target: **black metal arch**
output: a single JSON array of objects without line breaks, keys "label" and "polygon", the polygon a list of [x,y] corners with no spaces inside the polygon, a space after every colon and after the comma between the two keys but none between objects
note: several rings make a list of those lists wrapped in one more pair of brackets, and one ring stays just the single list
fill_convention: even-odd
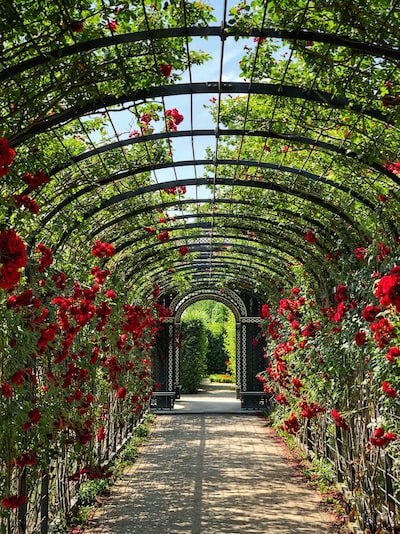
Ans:
[{"label": "black metal arch", "polygon": [[[253,227],[245,227],[228,222],[223,227],[213,225],[210,220],[208,222],[198,221],[179,226],[163,226],[172,236],[175,231],[185,231],[195,229],[213,230],[212,238],[220,238],[244,240],[257,243],[258,247],[262,248],[269,245],[265,240],[270,238],[282,241],[302,250],[302,246],[304,246],[304,228],[288,226],[286,226],[282,234],[274,231],[270,228],[271,222],[265,219],[261,219],[269,225],[261,229],[257,229]],[[162,244],[155,240],[154,236],[146,234],[134,239],[125,239],[122,241],[117,238],[109,241],[114,244],[116,254],[134,245],[139,245],[143,242],[152,241],[150,245],[146,245],[139,249],[135,249],[135,254],[139,254],[148,249],[159,246],[166,247]],[[170,237],[168,244],[178,243],[177,248],[192,241],[197,238],[211,238],[206,234],[200,234],[196,235],[185,233],[181,233],[176,237]],[[332,251],[319,239],[315,246],[316,249],[320,249],[323,254],[327,254]],[[233,235],[222,233],[226,230],[238,230],[239,233]],[[302,242],[298,243],[288,236],[288,233],[300,238]],[[350,250],[349,244],[343,250]],[[254,235],[252,238],[248,232],[252,232]]]},{"label": "black metal arch", "polygon": [[[111,151],[115,149],[158,140],[174,139],[175,138],[205,136],[209,137],[217,135],[220,137],[227,136],[235,136],[258,137],[266,139],[279,139],[287,142],[291,142],[316,147],[328,152],[333,152],[348,158],[354,159],[361,163],[382,173],[399,185],[400,185],[400,178],[395,174],[391,172],[378,162],[372,161],[365,155],[354,152],[337,145],[309,137],[275,132],[271,130],[267,130],[216,128],[218,129],[200,129],[173,131],[168,131],[142,135],[137,137],[120,140],[116,142],[106,144],[84,152],[76,156],[69,157],[68,161],[55,167],[49,173],[49,177],[73,165],[95,156]],[[175,162],[175,166],[180,166],[181,162]],[[197,166],[202,164],[196,162]]]},{"label": "black metal arch", "polygon": [[[230,261],[226,259],[215,258],[216,261],[215,265],[226,266],[229,271],[236,272],[238,263],[241,267],[245,267],[248,271],[248,279],[253,280],[255,277],[255,266],[257,269],[257,278],[259,281],[260,273],[264,273],[268,276],[272,273],[280,279],[284,279],[289,283],[293,282],[294,277],[290,277],[290,271],[287,269],[275,269],[273,265],[252,260],[251,264],[243,263],[242,258],[235,256],[229,256]],[[172,275],[165,269],[161,269],[157,266],[153,267],[149,268],[144,275],[152,280],[148,283],[152,285],[155,280],[161,281],[161,277],[172,279]],[[198,270],[197,267],[198,261],[194,261],[189,265],[182,265],[177,259],[172,264],[175,272]],[[131,285],[140,287],[143,285],[141,281],[143,277],[143,273],[142,273],[131,281]],[[131,275],[128,269],[127,273],[128,281]]]},{"label": "black metal arch", "polygon": [[[214,266],[227,267],[225,268],[229,271],[235,272],[239,266],[248,270],[249,279],[253,279],[255,268],[257,268],[257,272],[266,274],[273,273],[278,276],[284,278],[289,279],[286,270],[280,270],[275,268],[269,264],[267,265],[263,262],[252,260],[251,264],[245,261],[240,255],[236,256],[231,255],[228,259],[216,258]],[[208,270],[205,265],[205,263],[199,260],[195,260],[189,264],[183,264],[178,260],[174,260],[171,265],[174,272],[185,271],[202,272]],[[159,266],[155,266],[151,265],[151,268],[145,273],[146,277],[151,277],[161,275],[170,276],[168,269],[160,269]],[[132,283],[134,285],[140,282],[143,276],[139,275]],[[133,275],[129,269],[127,272],[128,278]]]},{"label": "black metal arch", "polygon": [[[253,227],[246,227],[242,225],[233,223],[229,220],[229,216],[226,216],[227,221],[223,227],[214,225],[212,221],[197,221],[183,224],[183,225],[168,226],[167,224],[163,224],[162,228],[173,234],[175,231],[195,229],[212,230],[215,237],[215,232],[220,232],[219,237],[225,237],[222,231],[226,229],[231,230],[237,230],[244,233],[241,235],[238,233],[236,239],[244,239],[253,240],[261,245],[265,244],[261,237],[271,235],[284,239],[288,236],[284,233],[280,234],[269,228],[258,229]],[[154,241],[154,236],[143,233],[139,237],[133,238],[128,238],[121,241],[118,238],[122,236],[114,237],[110,242],[114,245],[116,253],[128,246],[139,244],[150,240]],[[304,241],[304,228],[289,226],[285,226],[284,231],[288,231],[289,233],[302,238]],[[192,239],[191,234],[180,234],[176,239],[182,241],[188,240]],[[315,245],[327,253],[329,251],[324,244],[319,241]],[[249,231],[254,233],[253,238],[247,237]],[[270,225],[272,221],[265,219],[261,219],[266,223]],[[173,218],[178,221],[178,216]],[[247,217],[237,218],[242,219],[247,219]],[[204,233],[202,237],[208,237]],[[186,217],[181,214],[180,218]],[[174,240],[170,239],[169,243]],[[243,235],[246,232],[247,236]]]},{"label": "black metal arch", "polygon": [[355,103],[349,98],[342,96],[336,96],[330,93],[303,87],[278,84],[235,82],[224,82],[214,81],[210,82],[186,83],[171,85],[166,85],[141,89],[120,96],[104,95],[102,97],[44,118],[39,122],[35,122],[17,134],[9,136],[9,141],[15,147],[33,136],[86,114],[92,114],[102,109],[130,102],[142,102],[149,99],[187,94],[228,94],[267,95],[295,99],[305,100],[339,109],[348,109],[352,111],[388,124],[394,124],[391,115],[372,108],[366,108],[360,104]]},{"label": "black metal arch", "polygon": [[[318,205],[323,208],[338,216],[350,225],[359,230],[359,234],[365,241],[366,237],[358,223],[354,220],[344,211],[330,202],[313,193],[287,187],[272,182],[262,181],[249,181],[235,180],[224,178],[208,179],[210,178],[203,178],[201,179],[187,179],[178,181],[182,185],[227,185],[239,187],[252,187],[258,189],[263,189],[301,198]],[[174,187],[178,182],[172,181],[161,184],[156,184],[140,188],[136,190],[123,193],[114,196],[104,201],[97,207],[88,211],[82,215],[82,220],[86,220],[97,214],[104,209],[128,199],[137,197],[145,193],[157,191],[169,187]],[[64,232],[54,250],[58,250],[73,232],[79,227],[80,223],[74,225],[68,230]],[[45,224],[42,221],[41,225]]]},{"label": "black metal arch", "polygon": [[[51,219],[59,214],[60,210],[75,200],[103,185],[123,179],[136,174],[140,174],[156,170],[199,165],[237,165],[245,167],[255,167],[268,170],[291,174],[309,179],[337,189],[357,200],[363,204],[372,211],[376,211],[377,206],[361,195],[350,188],[311,172],[293,167],[264,162],[258,162],[254,160],[204,159],[200,160],[187,160],[175,162],[167,162],[156,164],[142,165],[133,170],[127,170],[113,175],[95,184],[83,188],[72,195],[66,197],[41,220],[42,227],[48,223]],[[191,179],[189,178],[165,182],[161,184],[155,184],[139,187],[135,191],[119,194],[120,200],[146,194],[151,192],[160,191],[179,185],[191,186],[192,185],[215,185],[216,183],[213,178],[204,177]],[[232,184],[218,184],[221,185],[241,185],[241,180],[232,180]],[[275,187],[280,188],[280,192],[285,192],[287,188],[278,184],[273,184]],[[257,182],[252,182],[254,187],[262,187],[255,185]],[[217,178],[218,182],[225,178]],[[268,183],[266,180],[261,183]],[[107,201],[104,202],[105,208]]]},{"label": "black metal arch", "polygon": [[[95,238],[104,231],[113,226],[119,226],[123,221],[141,214],[150,212],[154,210],[185,206],[188,205],[209,204],[211,199],[181,199],[171,202],[160,203],[156,205],[143,207],[120,215],[104,224],[97,226],[90,234],[91,239]],[[228,212],[219,212],[210,213],[189,213],[182,215],[175,215],[173,219],[177,220],[191,218],[198,219],[210,217],[219,218],[232,218],[245,219],[260,224],[274,222],[267,219],[246,213],[246,215],[239,215]],[[301,223],[306,223],[312,227],[322,230],[326,229],[326,225],[318,220],[290,210],[282,208],[278,211],[289,218],[299,219]],[[236,199],[216,198],[215,203],[219,205],[233,205],[252,207],[251,202],[243,199]],[[331,234],[340,235],[332,225],[332,221],[327,221],[330,225],[330,230]],[[271,214],[274,208],[273,204],[263,206],[265,210],[271,209]]]},{"label": "black metal arch", "polygon": [[[266,255],[262,247],[254,247],[240,243],[229,243],[229,247],[237,253],[240,252],[247,256],[265,261],[266,258],[271,256],[270,249]],[[143,272],[143,263],[147,267],[154,261],[159,261],[159,251],[161,245],[153,244],[135,252],[135,257],[142,252],[149,251],[136,264],[136,270]],[[203,252],[212,255],[219,252],[226,252],[227,243],[223,241],[221,242],[216,241],[212,243],[212,249],[210,249],[210,245],[206,245],[199,243],[190,244],[191,252]],[[304,263],[304,260],[295,246],[295,251],[289,251],[284,246],[279,246],[275,241],[271,247],[272,250],[277,250],[290,256],[292,260],[283,257],[281,258],[275,254],[273,256],[280,260],[282,265],[286,265],[288,261],[297,260],[295,261]],[[307,268],[315,279],[319,278],[316,272],[314,271],[313,266],[307,265]],[[165,251],[169,251],[169,246],[170,242],[163,244]],[[219,236],[215,235],[215,238],[220,238],[224,239],[230,237],[225,235]],[[194,240],[205,236],[201,234],[193,236]],[[248,238],[240,240],[241,241],[249,242]],[[182,238],[175,238],[175,241],[180,241]],[[320,264],[321,271],[325,271]],[[135,272],[134,269],[129,272]],[[326,277],[328,278],[327,272]],[[237,237],[232,237],[236,239]]]},{"label": "black metal arch", "polygon": [[267,28],[263,29],[253,28],[248,31],[241,30],[224,25],[220,26],[164,28],[124,34],[117,34],[81,42],[72,45],[51,50],[46,54],[41,54],[5,69],[0,74],[0,81],[6,80],[29,69],[44,65],[69,56],[116,45],[151,40],[181,37],[206,37],[215,36],[223,40],[229,37],[260,37],[278,39],[290,41],[312,41],[331,44],[351,49],[372,56],[400,59],[400,53],[399,49],[374,44],[370,44],[352,39],[345,35],[332,34],[307,30],[285,30],[273,28]]},{"label": "black metal arch", "polygon": [[[242,215],[219,211],[214,213],[210,212],[195,213],[191,214],[189,213],[178,215],[174,215],[174,221],[181,220],[185,220],[189,218],[198,219],[214,218],[215,219],[221,218],[244,220],[260,224],[270,224],[274,220],[247,214]],[[122,222],[134,216],[134,212],[129,212],[116,218],[102,226],[97,227],[90,235],[92,238],[101,233],[111,226],[117,226]],[[284,213],[296,219],[301,219],[314,227],[318,227],[322,231],[325,227],[320,221],[306,217],[301,214],[282,209],[279,213]],[[239,227],[244,231],[259,231],[253,227],[241,226]],[[196,199],[189,202],[193,202],[200,203]],[[143,236],[137,239],[143,239]],[[241,204],[239,201],[237,204]]]}]

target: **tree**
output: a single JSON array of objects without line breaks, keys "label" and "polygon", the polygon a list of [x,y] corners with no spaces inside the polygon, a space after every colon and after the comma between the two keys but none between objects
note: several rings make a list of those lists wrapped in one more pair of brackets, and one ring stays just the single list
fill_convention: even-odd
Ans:
[{"label": "tree", "polygon": [[202,378],[206,375],[206,362],[207,340],[206,332],[203,322],[199,319],[193,319],[182,322],[182,339],[181,362],[181,384],[183,393],[196,393],[200,386]]},{"label": "tree", "polygon": [[228,353],[225,347],[225,323],[216,322],[208,325],[207,330],[208,345],[207,358],[207,374],[218,373],[225,373],[227,365],[226,363],[229,359]]}]

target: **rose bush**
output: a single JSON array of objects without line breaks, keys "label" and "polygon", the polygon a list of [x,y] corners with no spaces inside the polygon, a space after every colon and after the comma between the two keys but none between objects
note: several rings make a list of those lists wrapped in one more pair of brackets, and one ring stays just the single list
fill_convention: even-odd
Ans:
[{"label": "rose bush", "polygon": [[[42,243],[38,244],[29,260],[26,245],[14,228],[3,228],[0,233],[1,290],[0,301],[2,312],[0,323],[0,463],[3,467],[0,477],[1,516],[25,503],[42,474],[46,474],[63,450],[68,456],[68,467],[79,466],[68,476],[74,480],[83,476],[106,476],[101,467],[101,445],[107,438],[107,432],[125,425],[137,417],[146,409],[153,385],[151,371],[152,349],[161,323],[168,310],[154,303],[145,308],[127,302],[123,285],[113,279],[111,272],[95,262],[114,255],[114,246],[97,240],[82,260],[79,280],[68,272],[68,265],[62,272],[55,266],[51,249]],[[28,493],[20,493],[20,477],[23,472]]]}]

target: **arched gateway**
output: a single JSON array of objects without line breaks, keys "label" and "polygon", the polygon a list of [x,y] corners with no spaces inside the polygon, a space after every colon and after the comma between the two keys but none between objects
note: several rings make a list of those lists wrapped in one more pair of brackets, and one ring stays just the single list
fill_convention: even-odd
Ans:
[{"label": "arched gateway", "polygon": [[160,384],[160,390],[167,393],[174,393],[179,389],[180,379],[181,320],[183,312],[192,304],[201,300],[215,300],[224,304],[233,312],[236,320],[236,385],[238,393],[242,399],[242,405],[248,406],[258,404],[262,396],[252,395],[250,393],[262,392],[262,383],[255,377],[259,372],[265,369],[266,365],[262,345],[254,341],[260,333],[259,327],[260,321],[261,302],[257,296],[248,292],[236,292],[228,289],[221,291],[205,288],[182,295],[167,294],[162,296],[159,301],[163,306],[168,307],[172,310],[172,316],[165,319],[164,327],[160,333],[154,354],[153,369],[154,381]]}]

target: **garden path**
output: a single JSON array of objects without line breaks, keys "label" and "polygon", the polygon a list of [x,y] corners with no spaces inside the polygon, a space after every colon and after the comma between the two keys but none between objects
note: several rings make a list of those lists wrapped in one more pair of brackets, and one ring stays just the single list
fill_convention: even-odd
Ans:
[{"label": "garden path", "polygon": [[128,469],[113,489],[104,506],[96,512],[89,531],[98,534],[231,534],[326,534],[336,532],[332,516],[323,510],[319,494],[308,487],[287,461],[280,442],[262,418],[252,413],[190,413],[180,416],[164,412],[162,416],[157,416],[150,439],[142,448],[137,462]]}]

